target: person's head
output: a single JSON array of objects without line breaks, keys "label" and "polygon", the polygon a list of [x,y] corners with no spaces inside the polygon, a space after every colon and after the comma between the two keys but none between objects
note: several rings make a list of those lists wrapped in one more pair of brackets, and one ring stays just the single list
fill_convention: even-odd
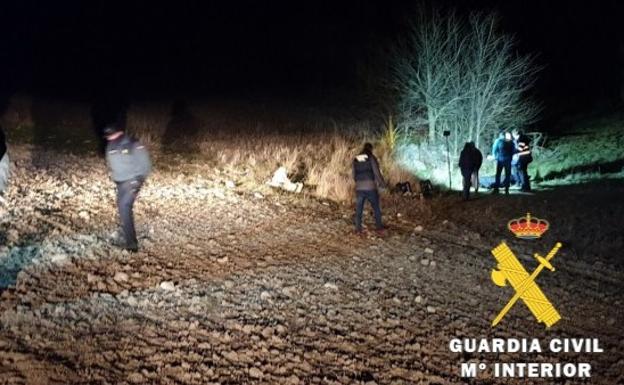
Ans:
[{"label": "person's head", "polygon": [[521,133],[522,132],[518,129],[516,128],[512,130],[512,136],[514,139],[518,139],[520,137]]},{"label": "person's head", "polygon": [[114,125],[109,125],[105,126],[102,132],[105,139],[109,141],[115,140],[116,139],[123,135],[123,130]]},{"label": "person's head", "polygon": [[505,131],[504,134],[504,138],[506,141],[510,141],[512,140],[512,136],[510,132],[509,131]]},{"label": "person's head", "polygon": [[464,151],[470,151],[473,147],[473,142],[466,142],[464,146]]},{"label": "person's head", "polygon": [[373,147],[374,146],[370,143],[368,142],[366,143],[365,143],[362,150],[362,154],[371,155],[372,155]]}]

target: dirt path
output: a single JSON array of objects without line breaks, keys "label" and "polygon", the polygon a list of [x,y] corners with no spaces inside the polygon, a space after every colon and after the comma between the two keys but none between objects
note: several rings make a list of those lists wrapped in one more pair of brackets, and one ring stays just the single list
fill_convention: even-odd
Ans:
[{"label": "dirt path", "polygon": [[[485,361],[528,361],[525,355],[452,354],[447,345],[453,337],[598,337],[607,354],[532,355],[533,362],[591,362],[596,384],[614,384],[623,379],[622,271],[606,258],[597,261],[565,247],[557,257],[557,272],[544,274],[540,282],[564,318],[550,332],[535,323],[525,306],[516,306],[496,330],[488,324],[513,291],[493,286],[488,275],[494,263],[489,251],[503,236],[528,268],[532,252],[546,253],[554,241],[549,238],[537,243],[521,243],[480,223],[466,224],[468,216],[485,209],[485,199],[466,208],[467,213],[444,221],[442,213],[452,213],[441,201],[417,212],[419,205],[387,209],[391,232],[386,238],[361,238],[351,235],[350,210],[309,199],[294,199],[281,195],[257,196],[253,192],[225,188],[226,173],[209,168],[190,174],[155,174],[145,188],[136,209],[143,250],[133,255],[112,248],[109,238],[115,227],[113,193],[100,160],[53,154],[36,154],[49,169],[31,167],[28,149],[20,149],[14,156],[19,164],[0,225],[6,246],[0,246],[0,278],[4,288],[0,302],[0,383],[15,384],[89,383],[236,384],[451,384],[467,382],[459,376],[459,363],[473,359]],[[477,383],[509,383],[483,377]],[[499,213],[498,222],[507,221],[509,212]]]}]

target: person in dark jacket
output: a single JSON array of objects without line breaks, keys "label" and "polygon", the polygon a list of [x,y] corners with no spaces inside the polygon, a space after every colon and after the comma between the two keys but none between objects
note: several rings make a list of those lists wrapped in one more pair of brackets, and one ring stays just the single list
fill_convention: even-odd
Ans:
[{"label": "person in dark jacket", "polygon": [[494,194],[499,194],[500,180],[503,169],[505,172],[505,177],[503,181],[503,185],[505,189],[505,193],[509,194],[509,189],[511,169],[511,165],[514,153],[516,152],[514,143],[510,132],[506,131],[505,130],[493,144],[492,153],[493,156],[496,161],[496,170],[495,183],[493,191]]},{"label": "person in dark jacket", "polygon": [[6,190],[8,184],[10,163],[9,162],[9,157],[7,152],[7,148],[5,134],[0,126],[0,195]]},{"label": "person in dark jacket", "polygon": [[517,157],[517,161],[515,165],[517,171],[516,173],[520,187],[523,192],[531,192],[530,179],[528,172],[528,165],[533,161],[530,145],[530,138],[518,129],[514,129],[512,132],[517,153],[513,156]]},{"label": "person in dark jacket", "polygon": [[474,142],[470,142],[473,150],[475,163],[475,168],[472,174],[471,178],[472,186],[474,187],[475,193],[478,193],[480,181],[479,178],[479,171],[483,161],[483,156],[480,150],[476,146]]},{"label": "person in dark jacket", "polygon": [[386,184],[380,172],[377,158],[372,154],[373,147],[371,143],[366,143],[362,151],[353,159],[352,166],[352,171],[356,189],[356,208],[355,229],[357,233],[362,233],[362,218],[364,206],[366,201],[370,202],[374,212],[376,229],[379,233],[383,233],[383,229],[382,218],[378,188],[385,188]]},{"label": "person in dark jacket", "polygon": [[138,251],[138,241],[136,237],[133,214],[133,204],[144,182],[151,171],[151,163],[148,151],[140,142],[129,136],[122,130],[114,126],[107,126],[104,130],[104,135],[107,141],[106,152],[106,159],[111,176],[117,187],[117,204],[125,241],[124,248],[133,252]]},{"label": "person in dark jacket", "polygon": [[466,142],[464,147],[460,154],[459,165],[463,179],[463,200],[469,200],[470,185],[474,185],[476,193],[478,190],[478,171],[482,163],[482,155],[473,142]]}]

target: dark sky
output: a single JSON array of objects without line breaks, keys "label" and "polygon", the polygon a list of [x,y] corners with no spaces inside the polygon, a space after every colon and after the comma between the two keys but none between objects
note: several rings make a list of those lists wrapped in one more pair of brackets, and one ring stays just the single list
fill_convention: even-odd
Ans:
[{"label": "dark sky", "polygon": [[[100,93],[122,93],[139,97],[184,94],[200,95],[261,93],[272,94],[287,93],[291,95],[312,90],[328,93],[336,89],[356,89],[358,66],[375,47],[388,44],[403,34],[405,24],[415,8],[412,1],[260,1],[250,2],[182,1],[158,2],[60,1],[39,1],[3,2],[1,30],[4,48],[0,54],[4,92],[24,91],[59,96],[87,97]],[[618,50],[624,40],[622,34],[624,19],[622,2],[615,0],[599,0],[579,2],[525,0],[479,1],[475,0],[453,1],[442,1],[444,6],[457,6],[463,14],[473,10],[495,10],[501,13],[504,31],[517,35],[520,51],[539,53],[540,63],[546,66],[538,84],[538,94],[552,106],[579,105],[615,99],[619,91],[622,61]]]}]

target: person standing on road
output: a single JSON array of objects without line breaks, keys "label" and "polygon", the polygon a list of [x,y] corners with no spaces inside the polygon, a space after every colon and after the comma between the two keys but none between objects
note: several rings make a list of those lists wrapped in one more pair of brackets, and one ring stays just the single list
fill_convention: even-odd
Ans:
[{"label": "person standing on road", "polygon": [[151,171],[151,163],[148,151],[140,142],[126,134],[123,130],[114,126],[106,126],[103,132],[107,141],[106,152],[106,159],[111,176],[117,187],[117,204],[124,236],[123,248],[133,252],[138,251],[138,242],[135,230],[133,212],[133,204],[144,182]]},{"label": "person standing on road", "polygon": [[379,169],[379,164],[377,158],[372,154],[373,147],[371,143],[366,143],[362,151],[353,159],[352,166],[352,172],[355,183],[356,191],[356,207],[355,230],[358,234],[362,234],[362,218],[364,206],[366,201],[370,202],[374,212],[376,231],[382,236],[384,229],[382,222],[382,216],[378,188],[385,188],[386,184]]},{"label": "person standing on road", "polygon": [[0,126],[0,200],[3,200],[2,195],[8,186],[9,173],[10,169],[10,165],[9,158],[7,150],[6,139],[5,134]]},{"label": "person standing on road", "polygon": [[480,181],[479,178],[479,171],[483,161],[483,156],[480,150],[476,147],[475,143],[471,141],[471,145],[474,159],[475,163],[475,167],[473,172],[471,176],[471,181],[473,188],[474,186],[475,193],[478,193]]},{"label": "person standing on road", "polygon": [[516,168],[517,172],[518,182],[523,192],[531,192],[530,179],[528,172],[528,165],[533,161],[530,145],[530,138],[518,129],[512,131],[517,153],[513,156],[517,157]]},{"label": "person standing on road", "polygon": [[470,192],[470,186],[473,185],[476,193],[478,190],[478,171],[482,163],[482,155],[473,142],[466,142],[464,147],[460,154],[459,165],[463,179],[463,199],[468,201]]},{"label": "person standing on road", "polygon": [[492,150],[492,156],[496,161],[496,170],[495,183],[493,191],[494,194],[498,194],[501,183],[500,179],[502,171],[505,170],[505,177],[503,181],[503,185],[505,189],[505,194],[509,194],[509,190],[512,158],[515,152],[515,146],[510,132],[504,131],[494,143]]}]

